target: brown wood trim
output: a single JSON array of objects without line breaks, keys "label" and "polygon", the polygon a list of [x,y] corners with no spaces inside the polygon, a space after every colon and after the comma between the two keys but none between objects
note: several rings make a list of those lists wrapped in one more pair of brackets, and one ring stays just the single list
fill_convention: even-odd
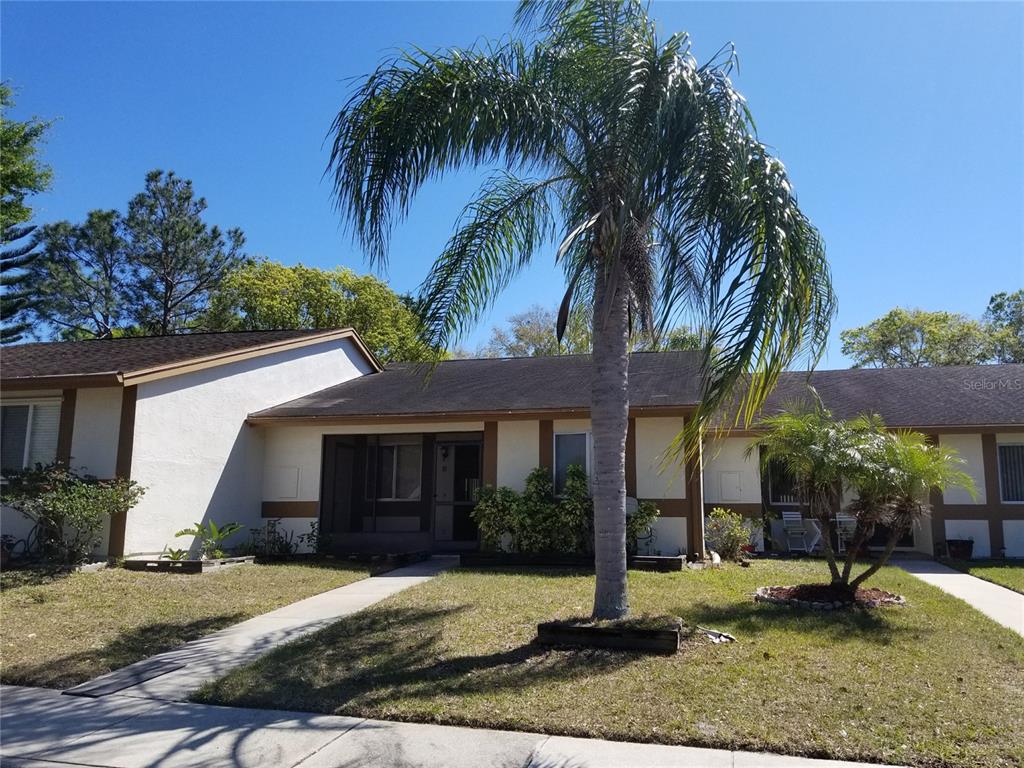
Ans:
[{"label": "brown wood trim", "polygon": [[[912,430],[932,435],[953,434],[982,434],[986,432],[1015,433],[1024,432],[1024,425],[1020,424],[995,425],[991,424],[959,426],[949,425],[910,425],[886,424],[887,428],[891,430]],[[734,429],[709,430],[706,435],[706,440],[711,441],[734,437],[756,437],[763,434],[763,430],[747,428],[738,428]]]},{"label": "brown wood trim", "polygon": [[636,440],[636,425],[634,417],[629,417],[628,422],[627,433],[625,447],[625,483],[626,495],[630,497],[635,497],[637,492]]},{"label": "brown wood trim", "polygon": [[[350,416],[268,416],[250,415],[246,422],[252,425],[271,424],[308,425],[353,425],[462,422],[485,421],[548,420],[590,418],[589,408],[573,409],[530,410],[518,411],[477,411],[430,413],[411,413]],[[631,417],[644,416],[687,416],[695,410],[691,407],[660,407],[630,408]]]},{"label": "brown wood trim", "polygon": [[[116,477],[130,480],[132,463],[137,395],[137,387],[131,386],[123,388],[121,407],[115,470]],[[118,513],[111,516],[108,544],[108,556],[119,557],[124,555],[127,513]]]},{"label": "brown wood trim", "polygon": [[77,392],[76,388],[63,390],[59,421],[56,456],[57,462],[65,466],[70,465]]},{"label": "brown wood trim", "polygon": [[48,389],[61,390],[100,387],[121,386],[122,382],[120,374],[112,372],[97,374],[69,375],[14,378],[7,378],[0,380],[0,389],[7,391]]},{"label": "brown wood trim", "polygon": [[652,498],[639,500],[653,502],[658,508],[661,517],[670,518],[681,518],[690,516],[690,505],[688,499],[676,499]]},{"label": "brown wood trim", "polygon": [[538,454],[539,458],[538,465],[554,472],[553,455],[553,420],[549,419],[543,419],[539,421],[539,437]]},{"label": "brown wood trim", "polygon": [[687,498],[689,505],[687,546],[689,553],[703,559],[705,548],[703,499],[703,467],[702,446],[698,445],[697,455],[685,463],[685,470],[687,474]]},{"label": "brown wood trim", "polygon": [[124,378],[125,385],[135,385],[231,363],[255,358],[282,351],[300,348],[339,339],[350,339],[370,365],[378,372],[383,371],[383,366],[352,329],[341,329],[293,339],[275,341],[271,343],[204,356],[125,373]]},{"label": "brown wood trim", "polygon": [[709,514],[714,508],[722,508],[737,513],[746,518],[760,518],[763,511],[763,506],[759,503],[713,502],[708,502],[703,505],[705,515]]},{"label": "brown wood trim", "polygon": [[319,503],[315,501],[263,501],[261,507],[261,518],[316,518],[319,514]]},{"label": "brown wood trim", "polygon": [[483,454],[483,474],[482,481],[485,486],[497,487],[498,461],[498,421],[488,421],[484,423],[483,444],[482,448]]}]

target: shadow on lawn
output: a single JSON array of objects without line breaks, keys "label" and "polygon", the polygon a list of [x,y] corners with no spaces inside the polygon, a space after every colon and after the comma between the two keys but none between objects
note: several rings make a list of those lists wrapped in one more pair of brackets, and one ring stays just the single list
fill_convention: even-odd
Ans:
[{"label": "shadow on lawn", "polygon": [[840,641],[861,640],[883,645],[921,638],[926,633],[921,627],[909,627],[894,623],[888,614],[912,609],[907,607],[889,606],[876,609],[848,609],[829,611],[818,611],[785,606],[756,603],[750,598],[744,602],[737,602],[724,605],[701,603],[678,609],[677,613],[689,624],[737,631],[747,635],[778,630],[813,634]]},{"label": "shadow on lawn", "polygon": [[[555,650],[530,642],[512,642],[503,650],[478,654],[452,655],[443,637],[446,633],[464,643],[466,629],[449,624],[470,606],[433,609],[380,608],[347,618],[319,632],[271,652],[251,666],[229,675],[224,681],[200,690],[193,700],[211,703],[332,713],[362,712],[391,704],[400,699],[456,697],[529,687],[546,680],[570,681],[617,669],[641,658],[642,654],[588,650]],[[480,626],[481,636],[493,630]]]},{"label": "shadow on lawn", "polygon": [[241,613],[228,613],[184,622],[157,622],[125,630],[112,640],[99,647],[52,658],[37,664],[4,664],[2,679],[3,684],[37,686],[53,688],[67,688],[173,648],[234,624],[247,617]]}]

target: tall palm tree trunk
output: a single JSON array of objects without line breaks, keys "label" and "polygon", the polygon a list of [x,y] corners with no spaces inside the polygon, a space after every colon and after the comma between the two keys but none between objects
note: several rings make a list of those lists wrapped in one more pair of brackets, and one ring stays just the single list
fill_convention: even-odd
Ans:
[{"label": "tall palm tree trunk", "polygon": [[629,613],[627,585],[625,506],[625,448],[628,425],[628,292],[624,276],[610,287],[603,271],[599,270],[594,290],[591,412],[594,460],[594,470],[591,477],[594,511],[596,584],[593,617],[604,619],[622,618]]}]

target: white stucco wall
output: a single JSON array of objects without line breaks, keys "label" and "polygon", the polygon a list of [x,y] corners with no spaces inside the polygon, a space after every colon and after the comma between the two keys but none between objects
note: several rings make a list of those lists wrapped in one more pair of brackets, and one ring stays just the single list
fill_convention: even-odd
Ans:
[{"label": "white stucco wall", "polygon": [[129,515],[124,548],[127,554],[160,552],[165,545],[186,546],[188,539],[173,539],[174,532],[197,521],[238,522],[250,528],[261,524],[260,508],[264,462],[263,430],[245,425],[245,418],[250,413],[370,372],[370,367],[348,339],[337,339],[138,385],[131,477],[146,488],[146,496]]},{"label": "white stucco wall", "polygon": [[111,478],[115,476],[123,389],[119,387],[103,387],[99,388],[84,388],[77,390],[71,450],[71,467],[102,478]]},{"label": "white stucco wall", "polygon": [[674,556],[687,553],[687,517],[659,517],[653,523],[654,537],[652,541],[642,542],[638,548],[639,554],[667,556]]},{"label": "white stucco wall", "polygon": [[750,444],[752,438],[742,437],[728,437],[708,442],[704,448],[704,498],[706,503],[726,505],[733,503],[761,504],[762,499],[759,461],[756,453],[747,458],[745,452]]},{"label": "white stucco wall", "polygon": [[524,490],[526,476],[539,465],[539,421],[529,420],[499,421],[497,427],[497,486],[506,486],[518,491]]},{"label": "white stucco wall", "polygon": [[636,468],[637,498],[686,499],[685,467],[678,463],[673,463],[662,471],[661,464],[666,451],[683,428],[683,419],[676,417],[653,417],[647,418],[637,417],[635,421]]},{"label": "white stucco wall", "polygon": [[1009,558],[1024,558],[1024,519],[1011,519],[1002,521],[1005,552],[1005,556]]},{"label": "white stucco wall", "polygon": [[958,487],[946,489],[943,494],[943,500],[945,504],[966,505],[984,505],[987,501],[986,494],[982,445],[982,439],[980,434],[961,434],[951,435],[942,434],[938,439],[940,446],[953,449],[965,463],[960,468],[974,480],[976,496],[972,497],[968,490]]},{"label": "white stucco wall", "polygon": [[991,547],[988,520],[967,520],[959,519],[953,520],[947,519],[944,526],[946,539],[969,539],[973,541],[972,559],[987,558],[991,556]]}]

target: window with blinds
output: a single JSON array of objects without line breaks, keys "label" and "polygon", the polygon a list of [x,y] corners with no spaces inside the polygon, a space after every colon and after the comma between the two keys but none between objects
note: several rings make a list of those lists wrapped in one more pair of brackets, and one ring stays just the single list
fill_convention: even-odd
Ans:
[{"label": "window with blinds", "polygon": [[1000,444],[998,448],[998,457],[1001,500],[1005,502],[1024,502],[1024,444]]},{"label": "window with blinds", "polygon": [[56,460],[60,413],[60,403],[41,402],[0,406],[0,472],[16,471],[39,464],[50,464]]}]

